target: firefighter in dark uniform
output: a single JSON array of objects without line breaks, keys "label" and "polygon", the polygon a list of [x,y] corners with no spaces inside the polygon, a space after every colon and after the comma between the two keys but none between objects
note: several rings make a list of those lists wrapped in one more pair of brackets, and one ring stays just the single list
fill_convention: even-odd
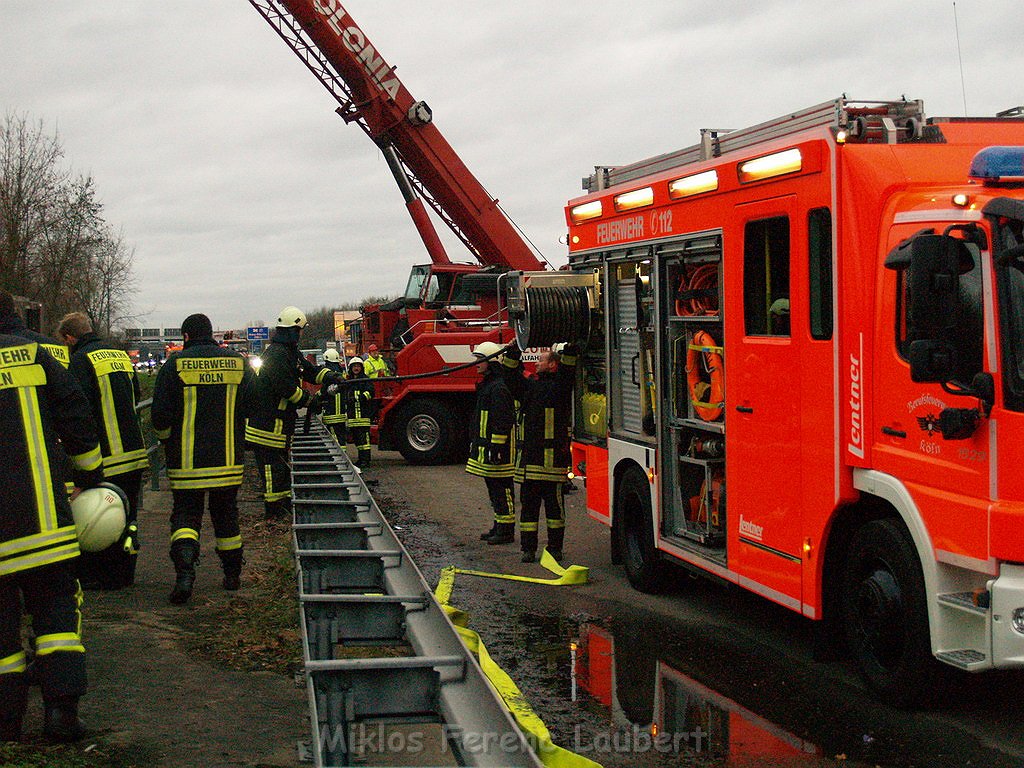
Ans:
[{"label": "firefighter in dark uniform", "polygon": [[238,518],[237,493],[243,479],[245,419],[252,404],[254,373],[243,355],[216,344],[210,319],[204,314],[192,314],[182,323],[183,349],[170,355],[158,373],[153,396],[152,423],[164,447],[168,476],[173,496],[170,554],[177,577],[169,601],[179,605],[191,598],[200,546],[200,530],[207,497],[216,540],[216,551],[222,563],[224,589],[239,590],[243,551]]},{"label": "firefighter in dark uniform", "polygon": [[46,351],[66,369],[69,364],[70,356],[68,348],[64,345],[45,335],[29,329],[17,312],[13,296],[5,290],[0,289],[0,334],[7,334],[38,342]]},{"label": "firefighter in dark uniform", "polygon": [[283,519],[291,515],[291,482],[288,454],[299,408],[307,405],[312,396],[301,387],[302,382],[320,385],[343,381],[341,374],[310,363],[302,357],[299,346],[300,333],[307,323],[304,313],[296,307],[289,306],[281,310],[274,333],[262,355],[262,364],[256,377],[254,410],[247,420],[245,439],[254,449],[261,479],[266,518]]},{"label": "firefighter in dark uniform", "polygon": [[[331,392],[322,389],[321,397],[323,401],[322,420],[325,425],[332,430],[339,445],[345,447],[347,439],[347,406],[345,402],[343,390],[339,387],[333,387]],[[324,367],[339,374],[344,375],[344,371],[338,349],[326,349],[324,356]]]},{"label": "firefighter in dark uniform", "polygon": [[58,333],[71,349],[69,371],[74,375],[89,401],[100,432],[100,441],[106,479],[121,488],[130,503],[127,513],[128,525],[123,538],[100,553],[84,553],[80,563],[81,578],[86,588],[116,589],[133,584],[139,544],[137,518],[143,472],[148,466],[148,458],[136,405],[140,395],[140,385],[133,365],[126,352],[104,341],[95,333],[88,317],[82,313],[72,313],[62,318]]},{"label": "firefighter in dark uniform", "polygon": [[547,550],[557,561],[563,557],[565,518],[563,494],[571,463],[570,447],[572,400],[575,381],[576,349],[571,345],[562,348],[562,355],[553,350],[541,351],[533,378],[524,378],[522,407],[519,421],[521,432],[517,445],[514,479],[520,484],[520,539],[523,563],[536,561],[540,507],[544,505],[547,528]]},{"label": "firefighter in dark uniform", "polygon": [[44,733],[60,741],[75,741],[84,734],[77,714],[78,700],[86,691],[85,653],[81,637],[81,592],[74,572],[79,550],[63,472],[65,453],[74,467],[74,483],[81,488],[94,487],[103,481],[103,467],[96,425],[86,398],[70,374],[35,342],[6,334],[0,336],[0,442],[0,610],[0,741],[19,741],[27,700],[26,657],[21,638],[22,609],[32,617],[36,670],[44,702]]},{"label": "firefighter in dark uniform", "polygon": [[347,428],[353,444],[357,450],[356,466],[360,469],[365,469],[370,465],[371,457],[370,429],[372,413],[374,406],[374,391],[371,379],[366,376],[362,359],[354,356],[349,362],[347,382],[343,392],[347,413]]},{"label": "firefighter in dark uniform", "polygon": [[482,342],[472,352],[479,360],[476,370],[484,376],[477,386],[475,411],[472,423],[475,429],[466,466],[467,472],[484,478],[494,513],[494,523],[490,530],[481,535],[481,539],[495,545],[512,543],[514,539],[515,519],[512,449],[512,432],[515,421],[514,405],[503,364],[493,357],[503,350],[496,342]]}]

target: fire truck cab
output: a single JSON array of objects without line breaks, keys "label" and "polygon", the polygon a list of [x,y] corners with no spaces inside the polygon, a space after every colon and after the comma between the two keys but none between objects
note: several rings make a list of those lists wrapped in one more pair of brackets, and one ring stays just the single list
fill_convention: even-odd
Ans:
[{"label": "fire truck cab", "polygon": [[992,118],[926,118],[921,101],[853,102],[842,97],[738,132],[706,131],[694,147],[625,166],[600,169],[585,181],[588,194],[568,202],[570,269],[596,276],[603,299],[592,307],[591,333],[580,366],[573,451],[577,470],[586,476],[588,513],[611,527],[613,554],[636,589],[654,591],[669,575],[667,560],[752,590],[817,622],[850,650],[868,684],[881,698],[900,706],[919,702],[932,690],[940,662],[966,671],[1024,666],[1024,475],[1019,470],[1024,435],[1024,123],[1019,108]]}]

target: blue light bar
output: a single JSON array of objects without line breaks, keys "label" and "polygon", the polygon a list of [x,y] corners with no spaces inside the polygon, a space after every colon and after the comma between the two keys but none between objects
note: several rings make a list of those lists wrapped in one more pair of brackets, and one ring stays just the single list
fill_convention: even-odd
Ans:
[{"label": "blue light bar", "polygon": [[972,160],[968,176],[983,182],[1006,183],[1017,183],[1024,182],[1024,146],[992,146],[979,151]]}]

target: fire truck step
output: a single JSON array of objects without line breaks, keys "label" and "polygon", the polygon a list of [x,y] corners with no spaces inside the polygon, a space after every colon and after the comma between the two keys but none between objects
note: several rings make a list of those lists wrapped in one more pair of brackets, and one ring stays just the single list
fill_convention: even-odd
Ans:
[{"label": "fire truck step", "polygon": [[976,650],[970,649],[962,649],[964,650],[946,651],[941,652],[935,655],[939,660],[950,664],[964,670],[971,670],[985,665],[987,658],[986,654]]},{"label": "fire truck step", "polygon": [[988,606],[988,595],[986,591],[980,595],[976,596],[974,592],[966,591],[968,592],[947,593],[938,595],[938,602],[942,605],[970,613],[981,615],[987,615],[989,611]]}]

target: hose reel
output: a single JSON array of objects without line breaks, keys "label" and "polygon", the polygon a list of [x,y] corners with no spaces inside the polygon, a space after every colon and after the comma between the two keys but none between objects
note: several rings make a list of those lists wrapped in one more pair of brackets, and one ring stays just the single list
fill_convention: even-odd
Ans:
[{"label": "hose reel", "polygon": [[585,342],[590,333],[590,307],[587,289],[581,286],[547,286],[543,287],[527,287],[524,292],[525,304],[523,316],[514,319],[514,328],[518,345],[522,349],[533,347],[548,347],[559,342]]}]

